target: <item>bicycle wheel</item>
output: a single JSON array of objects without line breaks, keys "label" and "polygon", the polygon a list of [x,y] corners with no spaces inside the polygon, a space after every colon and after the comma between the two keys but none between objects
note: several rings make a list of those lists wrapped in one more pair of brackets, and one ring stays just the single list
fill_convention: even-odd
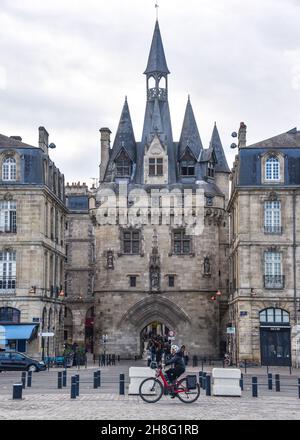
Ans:
[{"label": "bicycle wheel", "polygon": [[182,402],[187,403],[192,403],[196,401],[200,395],[200,386],[197,382],[196,387],[196,389],[190,389],[192,390],[187,389],[187,387],[186,378],[182,378],[178,383],[177,390],[180,392],[176,393],[177,396]]},{"label": "bicycle wheel", "polygon": [[156,402],[162,397],[163,393],[163,386],[161,382],[157,379],[155,378],[146,378],[140,385],[139,390],[139,394],[140,396],[145,402],[150,403],[154,403]]}]

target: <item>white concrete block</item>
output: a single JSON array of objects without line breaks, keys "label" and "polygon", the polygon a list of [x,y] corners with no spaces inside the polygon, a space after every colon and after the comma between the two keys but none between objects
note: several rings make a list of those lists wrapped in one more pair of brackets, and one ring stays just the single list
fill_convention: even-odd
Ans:
[{"label": "white concrete block", "polygon": [[219,396],[235,396],[240,397],[242,393],[241,391],[240,382],[241,374],[241,370],[237,369],[223,368],[216,368],[212,370],[212,395]]},{"label": "white concrete block", "polygon": [[139,393],[139,388],[142,381],[148,377],[155,377],[156,373],[156,371],[148,367],[130,367],[129,370],[129,374],[130,382],[128,392],[128,394],[133,395],[138,395]]}]

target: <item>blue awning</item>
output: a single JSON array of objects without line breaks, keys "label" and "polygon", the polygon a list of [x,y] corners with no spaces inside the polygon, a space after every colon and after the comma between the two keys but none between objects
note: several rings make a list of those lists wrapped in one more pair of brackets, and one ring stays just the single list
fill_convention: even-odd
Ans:
[{"label": "blue awning", "polygon": [[34,335],[34,331],[36,330],[37,326],[38,325],[30,324],[21,324],[19,325],[2,325],[5,329],[5,339],[8,340],[21,340],[19,339],[27,340],[31,339]]}]

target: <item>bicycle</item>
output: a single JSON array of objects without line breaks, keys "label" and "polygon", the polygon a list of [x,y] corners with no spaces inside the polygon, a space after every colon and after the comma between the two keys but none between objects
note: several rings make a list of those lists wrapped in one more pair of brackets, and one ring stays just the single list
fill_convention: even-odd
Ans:
[{"label": "bicycle", "polygon": [[191,403],[195,402],[198,398],[200,394],[200,387],[199,383],[196,383],[196,389],[188,388],[187,377],[185,377],[175,382],[175,384],[170,384],[165,377],[163,369],[160,367],[157,368],[155,377],[151,377],[147,378],[141,382],[139,389],[139,394],[142,399],[147,403],[155,403],[159,401],[165,391],[172,394],[173,396],[177,396],[182,402],[187,403]]}]

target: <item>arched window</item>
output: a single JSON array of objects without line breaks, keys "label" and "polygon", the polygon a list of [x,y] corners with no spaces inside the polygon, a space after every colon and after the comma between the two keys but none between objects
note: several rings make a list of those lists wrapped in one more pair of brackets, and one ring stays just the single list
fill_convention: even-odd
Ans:
[{"label": "arched window", "polygon": [[3,323],[16,323],[16,324],[20,322],[20,311],[17,309],[9,307],[4,307],[0,308],[0,322]]},{"label": "arched window", "polygon": [[14,158],[10,157],[9,157],[5,159],[2,166],[2,180],[5,181],[15,181],[16,179],[16,161]]},{"label": "arched window", "polygon": [[116,176],[119,177],[130,177],[131,175],[131,161],[128,156],[124,150],[122,150],[122,151],[117,158],[115,162],[116,164]]},{"label": "arched window", "polygon": [[187,151],[182,158],[182,159],[180,163],[181,176],[194,176],[195,174],[195,161],[191,154]]},{"label": "arched window", "polygon": [[280,163],[278,158],[273,156],[271,156],[266,160],[265,167],[265,179],[269,181],[271,180],[273,181],[275,180],[276,181],[280,180]]},{"label": "arched window", "polygon": [[288,324],[289,322],[289,313],[282,309],[276,308],[267,308],[260,312],[260,323],[277,324],[281,323],[282,324]]}]

